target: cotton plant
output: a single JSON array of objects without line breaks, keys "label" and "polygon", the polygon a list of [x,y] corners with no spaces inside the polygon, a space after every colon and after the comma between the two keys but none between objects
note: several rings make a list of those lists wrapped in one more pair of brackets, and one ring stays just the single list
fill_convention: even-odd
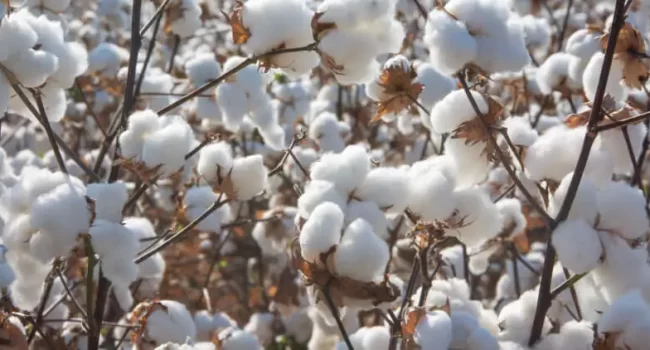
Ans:
[{"label": "cotton plant", "polygon": [[379,69],[379,64],[375,58],[381,54],[399,52],[405,35],[404,29],[401,23],[394,19],[396,0],[384,0],[373,2],[358,0],[353,1],[327,0],[320,4],[316,10],[311,22],[313,36],[318,42],[318,50],[323,66],[333,73],[340,84],[368,83]]},{"label": "cotton plant", "polygon": [[[169,3],[165,9],[165,13],[164,28],[166,32],[176,35],[182,38],[190,36],[196,32],[202,25],[201,17],[202,11],[198,0],[174,0]],[[155,3],[157,7],[161,6],[163,2],[161,1],[156,1]]]},{"label": "cotton plant", "polygon": [[525,33],[522,24],[512,13],[505,2],[494,2],[482,0],[455,0],[447,2],[443,7],[437,7],[429,13],[425,30],[424,42],[430,50],[431,60],[435,68],[446,74],[453,74],[468,66],[472,66],[481,71],[491,73],[505,71],[516,71],[522,69],[530,60],[525,40]]},{"label": "cotton plant", "polygon": [[[309,8],[305,0],[296,0],[282,1],[278,0],[270,1],[255,0],[239,4],[234,10],[230,17],[230,22],[232,29],[232,39],[237,44],[244,44],[244,48],[251,54],[256,55],[266,54],[275,50],[304,48],[314,42],[311,25],[313,13]],[[275,68],[290,76],[297,77],[309,72],[319,64],[319,56],[312,50],[305,49],[301,51],[282,53],[261,59],[259,64],[266,69]],[[291,21],[284,20],[291,17]]]},{"label": "cotton plant", "polygon": [[[217,79],[221,74],[221,66],[217,61],[213,54],[205,53],[192,58],[185,63],[185,69],[188,74],[192,87],[197,88],[207,83],[213,79]],[[220,108],[214,95],[215,89],[209,89],[206,94],[211,95],[208,97],[197,97],[195,104],[195,110],[196,116],[200,119],[206,119],[213,123],[221,122],[222,117]]]},{"label": "cotton plant", "polygon": [[168,177],[180,173],[186,161],[185,157],[191,150],[195,139],[193,130],[182,117],[173,115],[159,117],[153,110],[145,110],[133,113],[129,118],[127,129],[119,135],[121,155],[125,161],[131,163],[133,169],[151,180],[157,177]]}]

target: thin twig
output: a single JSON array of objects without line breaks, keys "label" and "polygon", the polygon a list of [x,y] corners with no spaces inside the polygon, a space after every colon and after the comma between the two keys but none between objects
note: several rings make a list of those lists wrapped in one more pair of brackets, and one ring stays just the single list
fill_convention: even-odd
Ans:
[{"label": "thin twig", "polygon": [[69,174],[60,151],[48,118],[45,109],[42,99],[40,91],[31,90],[32,95],[34,98],[38,107],[39,112],[39,116],[36,116],[43,127],[44,128],[49,141],[57,163],[59,168],[62,173]]},{"label": "thin twig", "polygon": [[349,350],[353,350],[354,348],[344,326],[337,308],[336,308],[330,294],[329,285],[326,285],[323,289],[323,294],[333,317],[334,317],[342,337],[344,340]]}]

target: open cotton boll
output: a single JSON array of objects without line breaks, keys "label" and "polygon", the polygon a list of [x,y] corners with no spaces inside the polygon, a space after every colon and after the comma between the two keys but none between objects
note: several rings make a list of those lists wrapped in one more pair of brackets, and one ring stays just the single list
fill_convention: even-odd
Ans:
[{"label": "open cotton boll", "polygon": [[[595,225],[598,213],[597,200],[597,187],[588,179],[582,179],[577,189],[568,217],[570,219],[578,219],[583,220],[591,226]],[[572,172],[564,177],[551,198],[549,202],[548,214],[555,218],[558,215],[562,205],[564,202],[574,173]]]},{"label": "open cotton boll", "polygon": [[267,187],[267,170],[263,163],[263,157],[260,155],[253,155],[243,158],[238,158],[234,160],[232,170],[230,174],[237,200],[243,201],[251,199]]},{"label": "open cotton boll", "polygon": [[322,156],[320,160],[312,164],[310,177],[314,180],[323,180],[332,182],[339,191],[344,195],[348,195],[357,188],[358,188],[370,170],[370,158],[363,145],[352,145],[345,148],[342,153],[338,154],[328,153]]},{"label": "open cotton boll", "polygon": [[[191,221],[196,219],[210,206],[218,200],[218,196],[212,191],[211,187],[207,186],[201,186],[199,187],[193,187],[187,190],[184,201],[187,219]],[[204,231],[215,232],[221,232],[221,225],[229,221],[231,215],[230,206],[226,204],[215,210],[204,220],[197,225],[197,229]]]},{"label": "open cotton boll", "polygon": [[[435,68],[429,62],[423,63],[417,65],[416,70],[417,76],[415,81],[425,86],[424,88],[418,97],[418,101],[424,106],[431,107],[449,93],[455,89],[455,85],[454,80],[444,75]],[[420,116],[422,121],[425,126],[430,126],[430,118],[425,112],[419,109]]]},{"label": "open cotton boll", "polygon": [[[600,139],[600,148],[611,154],[614,162],[614,172],[624,174],[632,173],[634,170],[633,164],[630,158],[630,153],[622,130],[617,128],[599,133]],[[642,148],[643,141],[647,134],[647,129],[643,123],[627,125],[627,130],[632,151],[635,160],[639,159]]]},{"label": "open cotton boll", "polygon": [[337,274],[355,279],[364,282],[371,282],[382,276],[389,259],[388,245],[374,233],[371,225],[363,219],[357,219],[347,227],[339,244],[334,254],[334,264]]},{"label": "open cotton boll", "polygon": [[453,338],[452,331],[452,320],[446,312],[436,310],[427,313],[420,320],[415,328],[414,341],[424,349],[433,350],[445,350],[449,349]]},{"label": "open cotton boll", "polygon": [[445,154],[454,159],[457,168],[463,170],[458,172],[456,178],[456,182],[459,188],[467,188],[484,181],[489,171],[491,165],[485,153],[486,143],[479,142],[475,144],[465,144],[466,140],[458,138],[451,138],[445,141]]},{"label": "open cotton boll", "polygon": [[[306,2],[302,0],[291,0],[287,1],[277,0],[268,1],[254,0],[246,2],[241,8],[239,15],[243,25],[250,34],[245,43],[245,47],[251,54],[261,54],[281,47],[285,48],[296,48],[305,46],[313,42],[311,31],[312,12],[307,6]],[[313,52],[296,52],[277,55],[270,58],[271,66],[280,68],[284,72],[292,76],[299,76],[308,72],[313,68],[318,65],[319,59],[317,54]],[[291,18],[291,21],[280,20],[284,18]]]},{"label": "open cotton boll", "polygon": [[624,238],[632,240],[640,238],[647,233],[649,222],[647,216],[645,199],[642,191],[627,184],[622,182],[610,182],[601,188],[597,196],[597,205],[599,216],[598,229],[619,235]]},{"label": "open cotton boll", "polygon": [[355,191],[355,197],[365,200],[369,200],[375,202],[380,208],[395,213],[402,212],[407,206],[409,199],[407,194],[409,190],[409,175],[405,170],[396,168],[379,167],[371,170],[367,175],[359,187]]},{"label": "open cotton boll", "polygon": [[128,192],[125,183],[121,182],[114,182],[116,183],[102,184],[88,184],[86,191],[86,195],[90,198],[94,200],[95,218],[98,219],[114,222],[120,222],[122,218],[122,210],[128,198]]},{"label": "open cotton boll", "polygon": [[145,330],[145,334],[152,340],[159,344],[168,342],[183,343],[188,339],[193,340],[196,336],[196,328],[191,314],[183,304],[173,300],[161,300],[160,303],[163,307],[154,307],[154,311],[149,314]]},{"label": "open cotton boll", "polygon": [[328,151],[338,153],[343,151],[345,147],[345,143],[341,134],[342,132],[340,125],[334,113],[322,113],[310,123],[308,133],[309,138],[315,141],[321,150],[324,152]]},{"label": "open cotton boll", "polygon": [[300,216],[305,219],[308,219],[316,207],[322,203],[326,202],[330,202],[338,206],[341,211],[347,206],[347,198],[343,197],[336,188],[333,183],[327,181],[315,180],[308,183],[303,194],[298,199],[298,208]]},{"label": "open cotton boll", "polygon": [[469,63],[476,59],[478,52],[478,45],[475,39],[470,34],[465,24],[455,20],[442,9],[436,8],[429,13],[425,28],[425,34],[423,40],[430,52],[431,62],[436,69],[445,74],[450,75],[455,73]]},{"label": "open cotton boll", "polygon": [[[582,84],[583,82],[584,92],[588,99],[593,100],[595,96],[604,60],[604,53],[600,52],[596,52],[591,58],[584,71]],[[625,101],[628,93],[626,88],[620,83],[623,78],[623,68],[622,63],[617,60],[613,60],[607,81],[606,89],[606,93],[610,95],[617,101]]]},{"label": "open cotton boll", "polygon": [[618,334],[615,341],[616,347],[627,347],[633,349],[646,347],[650,339],[650,309],[647,303],[642,296],[640,290],[634,289],[619,298],[610,305],[609,309],[604,312],[598,322],[598,337],[604,338],[606,333]]},{"label": "open cotton boll", "polygon": [[262,347],[253,335],[243,330],[238,329],[234,328],[229,328],[224,330],[219,333],[218,338],[223,349],[224,350],[258,350],[262,349]]},{"label": "open cotton boll", "polygon": [[388,221],[385,215],[377,205],[375,202],[369,201],[363,201],[351,200],[348,205],[345,212],[345,220],[344,224],[347,225],[358,219],[363,219],[371,225],[375,234],[383,239],[388,239]]},{"label": "open cotton boll", "polygon": [[102,261],[102,268],[107,278],[114,284],[121,286],[127,286],[137,279],[137,265],[132,261],[138,252],[140,245],[138,238],[132,231],[120,223],[115,223],[102,220],[96,220],[90,229],[89,232],[93,249],[100,257]]},{"label": "open cotton boll", "polygon": [[548,21],[544,18],[537,17],[529,14],[518,19],[522,25],[525,36],[526,47],[531,48],[547,48],[550,42],[551,30]]},{"label": "open cotton boll", "polygon": [[525,216],[522,211],[522,207],[521,203],[518,199],[514,198],[505,198],[497,202],[496,206],[499,212],[503,218],[503,229],[510,229],[512,235],[515,235],[524,232],[527,225],[527,221]]},{"label": "open cotton boll", "polygon": [[597,231],[584,221],[580,220],[568,220],[563,222],[553,231],[552,240],[553,245],[557,251],[558,257],[563,266],[569,269],[575,273],[586,273],[596,267],[603,253],[603,248],[598,235]]},{"label": "open cotton boll", "polygon": [[91,72],[101,73],[107,76],[116,76],[122,63],[128,61],[129,54],[127,50],[115,44],[107,42],[102,42],[88,53],[88,71]]},{"label": "open cotton boll", "polygon": [[455,210],[452,219],[457,220],[463,220],[464,225],[449,232],[451,234],[458,237],[461,241],[469,246],[473,246],[482,241],[493,237],[500,232],[503,220],[496,206],[490,199],[486,192],[480,189],[474,188],[455,191],[456,203]]},{"label": "open cotton boll", "polygon": [[504,120],[502,126],[506,128],[509,137],[513,144],[527,147],[532,145],[536,141],[539,136],[537,132],[531,127],[530,123],[527,118],[523,117],[511,117]]},{"label": "open cotton boll", "polygon": [[572,90],[579,89],[581,86],[581,82],[568,79],[568,73],[570,62],[573,60],[580,60],[576,56],[562,52],[558,52],[553,54],[547,58],[541,66],[537,70],[536,79],[542,93],[545,94],[549,94],[553,91],[559,88],[561,84]]},{"label": "open cotton boll", "polygon": [[[477,117],[476,113],[473,108],[467,96],[463,90],[455,90],[445,96],[442,100],[435,104],[431,112],[431,124],[435,132],[440,133],[447,133],[455,131],[462,123],[469,121]],[[476,102],[481,113],[488,113],[488,106],[482,95],[478,92],[472,91],[472,95]]]},{"label": "open cotton boll", "polygon": [[214,54],[210,53],[201,53],[188,60],[185,64],[185,69],[194,87],[199,87],[211,80],[218,78],[221,74],[221,67]]},{"label": "open cotton boll", "polygon": [[588,60],[597,52],[601,51],[600,40],[602,33],[582,28],[584,29],[579,29],[570,35],[566,43],[566,52],[578,57],[582,60]]},{"label": "open cotton boll", "polygon": [[[501,330],[497,337],[501,341],[512,341],[521,344],[526,344],[530,336],[533,319],[530,315],[534,315],[538,296],[538,291],[530,290],[523,293],[519,299],[505,306],[501,311],[498,318]],[[551,324],[549,320],[545,318],[543,326],[543,334],[546,334],[551,328]]]},{"label": "open cotton boll", "polygon": [[165,177],[170,176],[180,170],[185,163],[185,155],[191,150],[194,139],[194,134],[191,128],[183,118],[179,117],[173,117],[166,120],[166,125],[161,125],[165,122],[164,118],[160,120],[161,128],[150,134],[145,137],[142,148],[142,161],[151,169],[160,166],[158,173]]},{"label": "open cotton boll", "polygon": [[213,181],[219,176],[226,176],[233,166],[232,148],[225,142],[218,142],[205,146],[200,150],[197,168],[198,174],[208,181]]},{"label": "open cotton boll", "polygon": [[444,219],[451,215],[456,206],[454,194],[454,181],[445,176],[439,171],[434,170],[423,173],[421,176],[411,177],[410,186],[407,196],[409,209],[426,220],[433,220]]},{"label": "open cotton boll", "polygon": [[147,110],[134,112],[129,116],[128,121],[127,130],[123,132],[119,135],[120,147],[123,157],[130,158],[138,157],[142,150],[144,136],[157,130],[159,126],[158,116],[153,110]]},{"label": "open cotton boll", "polygon": [[171,19],[170,20],[171,14],[167,14],[166,20],[169,24],[169,30],[173,33],[183,38],[190,36],[196,32],[202,26],[202,22],[201,18],[202,10],[197,0],[175,0],[175,3],[172,7],[174,11]]},{"label": "open cotton boll", "polygon": [[315,207],[309,218],[303,226],[299,237],[299,241],[303,258],[308,261],[315,262],[321,253],[325,253],[333,246],[339,242],[344,221],[344,214],[336,204],[329,202],[325,202]]}]

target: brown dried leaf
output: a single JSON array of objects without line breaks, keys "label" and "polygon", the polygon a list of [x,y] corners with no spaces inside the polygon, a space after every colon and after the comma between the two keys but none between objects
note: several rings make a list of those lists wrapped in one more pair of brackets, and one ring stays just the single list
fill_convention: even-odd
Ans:
[{"label": "brown dried leaf", "polygon": [[426,316],[426,309],[419,307],[413,307],[406,313],[404,321],[402,322],[401,329],[402,336],[406,338],[410,338],[414,336],[416,329],[417,325],[422,318]]},{"label": "brown dried leaf", "polygon": [[165,20],[163,28],[166,33],[171,33],[171,25],[176,21],[182,18],[185,10],[182,5],[182,1],[176,0],[169,3],[165,9]]},{"label": "brown dried leaf", "polygon": [[378,83],[384,90],[382,96],[381,101],[377,102],[378,111],[376,115],[372,118],[371,122],[375,122],[388,113],[397,113],[413,105],[423,90],[424,86],[422,84],[412,82],[418,76],[411,66],[407,71],[400,66],[393,66],[383,70],[379,78]]},{"label": "brown dried leaf", "polygon": [[572,114],[567,117],[564,121],[564,124],[568,126],[570,128],[575,128],[586,125],[589,119],[590,114],[592,110],[587,110],[578,114]]},{"label": "brown dried leaf", "polygon": [[232,169],[229,170],[225,176],[221,176],[221,167],[217,174],[217,181],[211,183],[213,190],[217,192],[224,193],[229,199],[234,200],[237,198],[237,193],[234,186],[231,175]]},{"label": "brown dried leaf", "polygon": [[25,335],[21,332],[19,328],[8,320],[8,315],[3,312],[0,316],[0,323],[2,326],[0,329],[0,349],[13,350],[27,350],[29,347]]},{"label": "brown dried leaf", "polygon": [[[627,86],[636,89],[641,89],[644,83],[648,79],[649,69],[639,54],[645,54],[646,50],[644,39],[639,31],[627,21],[619,33],[616,42],[614,58],[618,60],[622,63],[624,80]],[[610,33],[606,33],[601,38],[601,47],[606,50]]]},{"label": "brown dried leaf", "polygon": [[320,50],[316,50],[316,51],[319,55],[320,56],[322,65],[328,70],[333,73],[338,75],[342,75],[344,71],[345,67],[344,66],[337,63],[333,57],[326,53]]},{"label": "brown dried leaf", "polygon": [[621,347],[617,347],[616,344],[618,338],[621,334],[621,332],[604,332],[602,338],[597,336],[595,338],[593,344],[593,350],[631,350],[629,346]]},{"label": "brown dried leaf", "polygon": [[249,29],[245,27],[243,23],[242,12],[244,5],[242,1],[237,1],[237,4],[234,9],[232,14],[229,19],[230,24],[232,30],[233,42],[238,45],[243,44],[247,42],[251,35]]}]

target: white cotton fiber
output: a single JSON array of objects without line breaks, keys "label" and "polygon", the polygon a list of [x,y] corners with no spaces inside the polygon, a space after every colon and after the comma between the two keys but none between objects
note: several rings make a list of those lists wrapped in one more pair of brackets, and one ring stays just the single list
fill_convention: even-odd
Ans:
[{"label": "white cotton fiber", "polygon": [[307,219],[318,205],[324,202],[331,202],[336,205],[342,210],[346,207],[347,198],[343,197],[336,188],[333,183],[322,180],[315,180],[308,183],[303,194],[298,199],[298,209],[301,217]]},{"label": "white cotton fiber", "polygon": [[338,206],[330,202],[325,202],[315,207],[309,218],[304,225],[301,231],[299,238],[302,254],[305,260],[312,262],[317,261],[319,254],[327,252],[333,246],[339,243],[344,219],[344,214]]},{"label": "white cotton fiber", "polygon": [[380,208],[395,213],[402,212],[407,205],[409,199],[408,195],[409,187],[409,175],[405,170],[396,168],[380,167],[371,170],[355,192],[355,196],[361,199],[373,201],[378,204]]},{"label": "white cotton fiber", "polygon": [[370,170],[370,159],[364,147],[360,145],[353,145],[345,148],[343,152],[339,154],[328,153],[322,156],[320,160],[312,164],[311,169],[311,178],[314,180],[324,180],[333,183],[337,189],[344,195],[348,195],[354,190],[359,187]]},{"label": "white cotton fiber", "polygon": [[96,218],[113,222],[120,222],[122,218],[122,210],[128,198],[128,193],[125,183],[121,182],[114,182],[116,183],[104,184],[89,184],[87,187],[87,196],[94,200]]},{"label": "white cotton fiber", "polygon": [[649,225],[646,210],[646,204],[644,195],[642,191],[623,182],[610,182],[600,189],[597,196],[597,204],[599,216],[598,228],[619,235],[624,238],[633,240],[642,237],[647,233]]},{"label": "white cotton fiber", "polygon": [[266,187],[267,181],[267,170],[263,163],[263,157],[260,155],[254,155],[243,158],[238,158],[234,160],[231,175],[232,180],[237,197],[237,200],[243,201],[251,199],[262,191]]},{"label": "white cotton fiber", "polygon": [[552,239],[553,245],[557,251],[558,257],[563,266],[569,269],[575,273],[586,273],[596,267],[603,253],[603,248],[597,232],[585,222],[581,220],[570,220],[562,222],[553,232]]},{"label": "white cotton fiber", "polygon": [[374,233],[371,225],[363,219],[357,219],[349,225],[345,231],[334,255],[334,264],[337,273],[343,276],[349,277],[362,282],[370,282],[382,276],[389,258],[388,245]]},{"label": "white cotton fiber", "polygon": [[388,220],[385,215],[377,205],[375,202],[369,201],[361,201],[353,200],[349,202],[345,211],[345,220],[344,224],[348,225],[357,219],[363,219],[371,225],[375,234],[383,239],[388,239]]}]

